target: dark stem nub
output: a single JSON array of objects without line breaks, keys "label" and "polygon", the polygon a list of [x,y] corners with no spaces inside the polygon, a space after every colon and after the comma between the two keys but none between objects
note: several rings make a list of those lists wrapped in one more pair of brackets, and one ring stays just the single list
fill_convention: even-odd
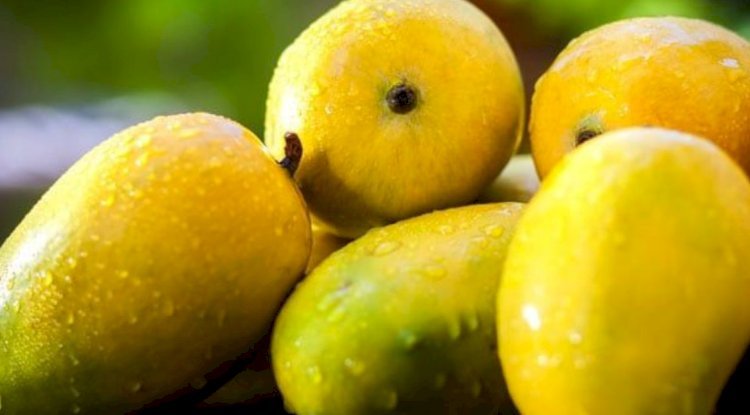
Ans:
[{"label": "dark stem nub", "polygon": [[299,166],[299,164],[302,158],[303,152],[302,144],[297,134],[292,132],[288,132],[284,134],[285,144],[285,156],[279,163],[282,168],[286,169],[289,175],[293,177]]},{"label": "dark stem nub", "polygon": [[411,112],[416,107],[418,99],[417,92],[414,88],[404,83],[397,84],[389,90],[386,97],[387,103],[391,111],[398,114],[405,114]]}]

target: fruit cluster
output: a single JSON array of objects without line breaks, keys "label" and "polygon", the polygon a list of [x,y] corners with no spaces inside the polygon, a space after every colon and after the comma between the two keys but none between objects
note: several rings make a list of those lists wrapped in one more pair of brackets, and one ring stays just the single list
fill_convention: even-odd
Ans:
[{"label": "fruit cluster", "polygon": [[[82,158],[49,189],[0,249],[0,414],[168,412],[171,404],[205,399],[270,346],[273,374],[288,410],[301,414],[489,414],[564,415],[709,414],[750,340],[750,132],[750,43],[708,22],[677,18],[645,18],[611,23],[573,40],[536,85],[529,128],[534,156],[514,156],[525,125],[523,89],[518,65],[501,32],[484,14],[464,0],[347,0],[313,24],[282,55],[269,89],[265,143],[233,121],[203,113],[159,117],[116,134]],[[217,392],[208,402],[249,399],[258,389],[249,370]],[[536,169],[544,181],[537,193]]]}]

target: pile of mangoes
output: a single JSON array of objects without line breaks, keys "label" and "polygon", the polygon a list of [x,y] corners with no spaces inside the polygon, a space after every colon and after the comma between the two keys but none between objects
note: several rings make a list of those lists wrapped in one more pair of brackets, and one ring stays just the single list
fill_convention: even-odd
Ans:
[{"label": "pile of mangoes", "polygon": [[[572,41],[536,85],[529,126],[533,156],[513,156],[525,129],[525,104],[519,66],[498,27],[465,0],[347,0],[315,22],[282,54],[268,93],[265,143],[232,120],[204,113],[163,116],[118,133],[83,157],[51,187],[0,248],[0,414],[172,413],[179,403],[200,401],[221,387],[269,347],[274,377],[288,410],[302,415],[353,414],[489,414],[563,415],[710,414],[750,340],[750,97],[750,44],[730,31],[703,21],[669,17],[635,19],[607,24]],[[249,399],[258,389],[245,371],[206,402]]]}]

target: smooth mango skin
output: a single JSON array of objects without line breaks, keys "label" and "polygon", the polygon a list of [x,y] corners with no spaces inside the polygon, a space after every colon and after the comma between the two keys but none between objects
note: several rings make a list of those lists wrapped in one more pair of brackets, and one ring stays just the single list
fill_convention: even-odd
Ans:
[{"label": "smooth mango skin", "polygon": [[[342,3],[315,22],[282,54],[271,82],[267,106],[265,141],[278,158],[284,154],[284,134],[293,131],[301,138],[305,152],[296,177],[312,212],[336,235],[352,238],[362,235],[366,230],[437,209],[466,204],[476,199],[478,193],[494,179],[513,154],[520,140],[524,121],[524,96],[520,72],[512,51],[494,23],[474,6],[463,0],[349,0]],[[417,107],[404,115],[389,110],[386,98],[391,88],[403,82],[417,89]]]},{"label": "smooth mango skin", "polygon": [[578,132],[589,129],[588,135],[626,127],[655,126],[689,132],[709,139],[730,154],[750,174],[750,43],[729,30],[702,20],[672,17],[654,17],[630,19],[612,23],[587,32],[570,43],[536,84],[531,107],[530,135],[532,150],[540,176],[544,178],[561,158],[576,147]]},{"label": "smooth mango skin", "polygon": [[738,165],[709,141],[681,133],[659,129],[636,128],[607,133],[572,152],[552,172],[526,210],[509,249],[498,296],[499,352],[511,395],[523,415],[643,415],[709,415],[722,388],[750,340],[750,242],[750,184]]},{"label": "smooth mango skin", "polygon": [[251,348],[268,329],[282,300],[304,270],[310,248],[310,225],[304,202],[292,181],[253,134],[230,120],[207,114],[191,114],[157,118],[118,133],[83,157],[51,187],[0,249],[0,397],[3,415],[55,413],[123,413],[181,390],[200,389],[206,382],[205,375]]},{"label": "smooth mango skin", "polygon": [[495,294],[507,245],[522,210],[522,204],[509,203],[470,206],[432,213],[373,230],[330,256],[299,284],[277,318],[272,336],[272,366],[287,407],[300,415],[373,414],[496,414],[500,405],[509,403],[495,349]]},{"label": "smooth mango skin", "polygon": [[512,201],[525,203],[529,202],[539,189],[540,184],[540,180],[535,168],[533,157],[529,154],[520,154],[512,157],[510,161],[494,181],[479,194],[478,201],[482,203],[491,203]]},{"label": "smooth mango skin", "polygon": [[[279,393],[270,364],[270,346],[265,342],[260,350],[256,349],[259,353],[253,360],[248,368],[237,375],[205,400],[205,404],[229,404],[246,403],[266,397],[272,396]],[[313,216],[311,220],[312,244],[311,251],[304,275],[309,274],[324,260],[334,252],[347,244],[350,240],[336,236],[328,232],[318,225]]]}]

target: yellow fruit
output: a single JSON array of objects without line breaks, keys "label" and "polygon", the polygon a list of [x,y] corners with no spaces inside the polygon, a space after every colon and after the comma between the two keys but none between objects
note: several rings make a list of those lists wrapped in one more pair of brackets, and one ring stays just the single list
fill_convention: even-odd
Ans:
[{"label": "yellow fruit", "polygon": [[514,156],[496,179],[486,188],[479,195],[478,201],[484,203],[513,201],[518,202],[528,202],[538,190],[540,182],[537,174],[532,156],[529,154],[523,154]]},{"label": "yellow fruit", "polygon": [[[237,375],[204,401],[209,405],[246,403],[277,394],[278,390],[271,370],[268,344],[264,343],[256,356],[247,368]],[[313,216],[312,221],[312,246],[310,256],[306,267],[305,274],[309,274],[324,260],[334,252],[343,247],[351,241],[336,236],[322,229]]]},{"label": "yellow fruit", "polygon": [[313,219],[312,224],[312,247],[305,273],[308,274],[320,263],[334,252],[343,247],[350,241],[349,239],[338,237],[327,231]]},{"label": "yellow fruit", "polygon": [[711,142],[681,133],[660,129],[634,128],[607,133],[570,154],[552,172],[525,211],[510,246],[499,293],[498,313],[500,356],[513,399],[524,415],[575,414],[640,415],[710,414],[722,388],[750,340],[750,242],[750,184],[740,168]]},{"label": "yellow fruit", "polygon": [[504,415],[510,404],[496,353],[495,320],[495,295],[505,254],[524,206],[516,202],[461,207],[427,214],[371,231],[335,253],[326,260],[295,289],[276,320],[271,344],[273,369],[288,408],[301,415],[430,414],[496,414],[502,405]]},{"label": "yellow fruit", "polygon": [[731,155],[746,172],[750,171],[750,44],[734,33],[705,21],[671,17],[628,19],[607,25],[584,34],[570,44],[537,83],[532,103],[530,130],[533,153],[541,178],[545,177],[557,162],[580,143],[606,131],[633,126],[658,126],[688,132],[708,138]]},{"label": "yellow fruit", "polygon": [[174,398],[203,388],[208,380],[220,375],[220,365],[241,355],[266,333],[285,295],[303,271],[310,251],[310,223],[302,198],[286,171],[277,165],[254,134],[232,121],[205,113],[156,118],[115,135],[83,157],[52,186],[0,249],[0,396],[3,415],[51,413],[125,413],[157,399]]},{"label": "yellow fruit", "polygon": [[312,212],[336,235],[356,238],[370,228],[433,210],[471,202],[497,175],[510,158],[519,141],[524,115],[523,87],[515,57],[501,33],[489,18],[465,0],[350,0],[344,2],[315,22],[282,54],[270,86],[266,118],[266,142],[277,157],[282,155],[286,132],[299,134],[305,153],[296,177]]}]

